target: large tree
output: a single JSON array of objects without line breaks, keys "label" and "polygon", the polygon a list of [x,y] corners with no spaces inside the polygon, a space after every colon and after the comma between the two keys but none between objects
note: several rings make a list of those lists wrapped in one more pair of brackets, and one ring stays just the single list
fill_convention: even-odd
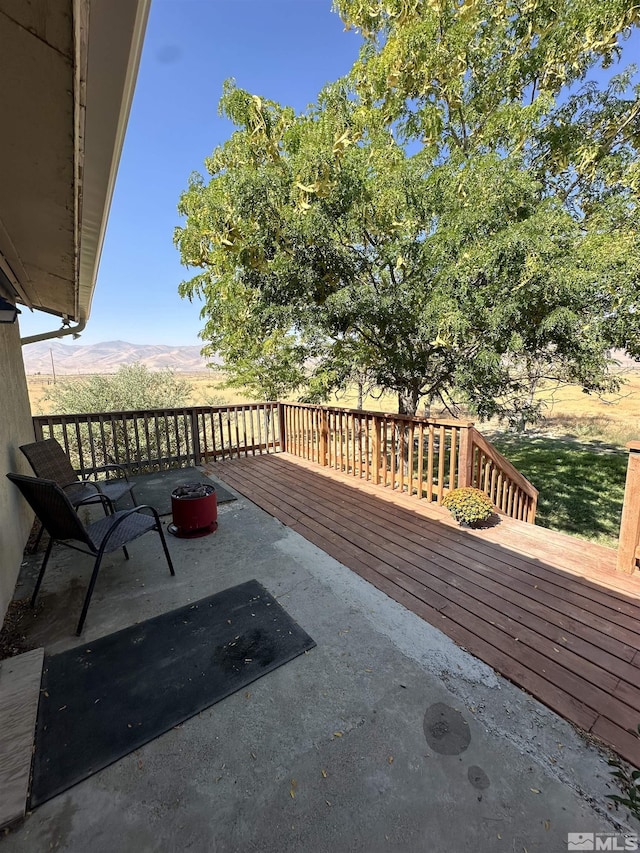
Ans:
[{"label": "large tree", "polygon": [[299,385],[306,364],[308,399],[319,399],[359,374],[398,394],[400,411],[414,412],[421,398],[470,402],[482,417],[496,413],[520,422],[534,418],[539,404],[533,392],[540,379],[579,383],[588,391],[607,390],[616,384],[607,371],[606,349],[614,341],[633,347],[638,268],[638,101],[626,78],[615,78],[604,90],[574,87],[597,62],[607,64],[615,53],[618,35],[638,15],[628,3],[571,3],[550,5],[531,3],[521,10],[514,3],[345,0],[336,4],[348,25],[360,26],[367,41],[350,77],[325,87],[314,106],[302,115],[226,83],[220,109],[237,127],[231,138],[206,161],[209,180],[194,175],[178,206],[186,224],[175,231],[183,262],[201,271],[180,287],[184,296],[203,295],[207,320],[203,336],[240,375],[244,340],[257,362],[268,353],[273,371]]}]

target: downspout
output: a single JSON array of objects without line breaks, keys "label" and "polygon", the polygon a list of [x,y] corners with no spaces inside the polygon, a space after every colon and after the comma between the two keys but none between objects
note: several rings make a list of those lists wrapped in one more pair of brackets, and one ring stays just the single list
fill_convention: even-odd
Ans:
[{"label": "downspout", "polygon": [[21,346],[37,342],[71,335],[75,338],[79,337],[86,325],[86,319],[82,318],[75,327],[66,324],[61,328],[47,332],[21,338],[20,341]]}]

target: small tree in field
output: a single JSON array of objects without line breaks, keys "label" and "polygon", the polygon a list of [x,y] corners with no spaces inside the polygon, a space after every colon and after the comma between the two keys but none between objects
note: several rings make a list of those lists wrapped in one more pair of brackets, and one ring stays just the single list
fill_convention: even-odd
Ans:
[{"label": "small tree in field", "polygon": [[121,367],[114,375],[93,375],[81,380],[65,380],[51,387],[44,398],[51,403],[52,414],[68,414],[133,410],[174,407],[187,405],[192,388],[185,379],[176,376],[172,370],[152,371],[140,363]]},{"label": "small tree in field", "polygon": [[[187,381],[177,376],[170,370],[152,371],[140,363],[121,367],[114,375],[94,375],[81,380],[66,380],[52,387],[44,398],[51,402],[52,414],[76,414],[122,412],[141,410],[164,410],[187,406],[192,388]],[[185,452],[189,442],[188,429],[185,419],[168,417],[157,418],[152,429],[145,425],[145,418],[130,415],[123,418],[105,419],[102,424],[79,423],[81,452],[84,460],[94,459],[97,467],[136,458],[140,444],[147,444],[151,459],[170,458]],[[72,458],[75,467],[82,468],[80,458]]]}]

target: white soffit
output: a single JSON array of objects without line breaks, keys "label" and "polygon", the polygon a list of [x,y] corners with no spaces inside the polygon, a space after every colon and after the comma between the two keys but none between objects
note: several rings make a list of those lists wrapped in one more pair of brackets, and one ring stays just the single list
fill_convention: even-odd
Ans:
[{"label": "white soffit", "polygon": [[20,302],[77,321],[86,320],[90,309],[102,244],[140,57],[150,0],[0,0],[0,112],[3,128],[0,139],[0,252],[4,257],[3,267]]}]

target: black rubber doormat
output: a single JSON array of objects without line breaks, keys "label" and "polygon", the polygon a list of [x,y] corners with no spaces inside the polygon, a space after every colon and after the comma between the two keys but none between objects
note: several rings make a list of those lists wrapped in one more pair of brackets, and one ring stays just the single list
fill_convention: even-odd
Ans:
[{"label": "black rubber doormat", "polygon": [[256,579],[242,584],[85,645],[45,659],[37,723],[30,807],[37,806],[271,671],[317,645]]}]

